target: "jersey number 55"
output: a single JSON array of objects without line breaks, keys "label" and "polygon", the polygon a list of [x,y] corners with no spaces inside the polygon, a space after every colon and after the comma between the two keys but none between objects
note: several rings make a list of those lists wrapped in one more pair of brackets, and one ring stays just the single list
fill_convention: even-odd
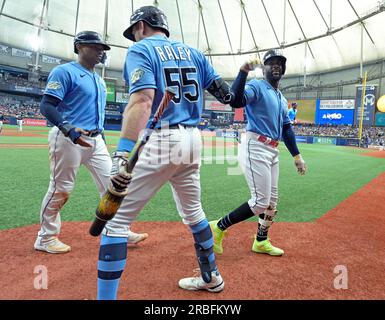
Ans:
[{"label": "jersey number 55", "polygon": [[199,100],[199,86],[197,80],[196,71],[196,67],[183,67],[179,68],[165,68],[163,69],[166,81],[166,87],[177,87],[178,93],[173,99],[174,103],[180,103],[182,93],[187,100],[191,102],[195,102]]}]

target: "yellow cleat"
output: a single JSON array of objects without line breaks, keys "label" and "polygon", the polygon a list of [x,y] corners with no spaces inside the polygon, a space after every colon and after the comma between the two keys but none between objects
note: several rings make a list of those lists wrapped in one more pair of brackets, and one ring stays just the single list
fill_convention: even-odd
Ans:
[{"label": "yellow cleat", "polygon": [[260,241],[260,242],[255,239],[252,247],[252,251],[258,253],[263,253],[268,254],[274,256],[281,256],[285,253],[284,252],[282,249],[275,247],[271,244],[270,239],[267,239],[263,241]]},{"label": "yellow cleat", "polygon": [[210,221],[209,224],[212,231],[213,236],[214,240],[214,244],[213,249],[214,253],[221,254],[223,253],[223,249],[222,242],[226,232],[228,231],[222,231],[222,230],[218,228],[217,223],[220,220],[215,220],[217,221]]}]

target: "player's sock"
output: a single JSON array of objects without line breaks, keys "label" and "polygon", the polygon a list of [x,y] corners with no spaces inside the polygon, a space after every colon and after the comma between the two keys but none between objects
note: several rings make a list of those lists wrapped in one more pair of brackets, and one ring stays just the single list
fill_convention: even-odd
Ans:
[{"label": "player's sock", "polygon": [[220,230],[224,231],[232,225],[248,219],[254,215],[253,211],[250,208],[249,204],[246,202],[236,209],[218,221],[217,225]]},{"label": "player's sock", "polygon": [[117,297],[117,293],[121,276],[126,264],[127,248],[127,237],[111,237],[102,235],[101,240],[99,253],[98,270],[97,295],[97,300],[115,300]]},{"label": "player's sock", "polygon": [[210,227],[206,218],[197,224],[190,226],[195,242],[195,247],[201,273],[203,280],[208,284],[211,280],[211,272],[217,270],[213,248],[214,241]]},{"label": "player's sock", "polygon": [[[263,241],[267,239],[268,235],[269,226],[268,228],[267,226],[260,224],[262,223],[258,222],[258,228],[257,235],[256,237],[257,241]],[[264,219],[265,215],[264,213],[263,213],[259,215],[259,220]]]},{"label": "player's sock", "polygon": [[269,229],[273,223],[274,218],[277,212],[277,211],[274,207],[269,206],[267,210],[263,213],[259,215],[258,228],[257,235],[256,237],[257,241],[263,241],[267,239],[268,237],[268,233]]}]

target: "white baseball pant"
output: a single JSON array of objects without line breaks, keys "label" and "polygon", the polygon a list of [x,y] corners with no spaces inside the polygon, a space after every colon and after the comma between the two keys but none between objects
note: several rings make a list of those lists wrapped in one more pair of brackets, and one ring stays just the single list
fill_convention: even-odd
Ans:
[{"label": "white baseball pant", "polygon": [[68,200],[70,194],[74,187],[75,178],[79,168],[82,163],[89,170],[97,187],[101,196],[107,188],[110,178],[110,174],[112,162],[106,146],[101,135],[94,137],[83,136],[81,137],[93,147],[88,148],[75,144],[56,127],[50,130],[48,138],[51,173],[49,187],[47,192],[43,200],[40,215],[40,221],[41,227],[38,236],[44,239],[59,235],[61,226],[60,210]]},{"label": "white baseball pant", "polygon": [[196,128],[179,126],[179,129],[167,129],[155,130],[147,143],[144,147],[134,168],[132,180],[128,188],[128,194],[124,199],[119,210],[113,219],[107,222],[103,234],[115,237],[126,237],[130,226],[142,209],[161,187],[168,181],[170,182],[175,203],[180,216],[185,224],[190,225],[197,224],[205,218],[205,214],[202,208],[201,202],[200,177],[200,166],[201,140],[200,131]]},{"label": "white baseball pant", "polygon": [[246,134],[246,143],[245,176],[250,190],[251,196],[248,202],[251,209],[256,216],[264,212],[270,205],[273,209],[277,207],[278,197],[279,162],[279,150],[277,147],[273,147],[257,140],[257,134],[248,131]]}]

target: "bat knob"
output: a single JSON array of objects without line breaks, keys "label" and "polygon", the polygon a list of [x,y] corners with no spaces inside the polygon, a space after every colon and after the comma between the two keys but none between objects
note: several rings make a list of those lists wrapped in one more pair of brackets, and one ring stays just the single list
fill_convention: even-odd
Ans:
[{"label": "bat knob", "polygon": [[101,220],[97,217],[96,217],[93,222],[89,230],[90,235],[95,236],[93,237],[98,237],[104,229],[106,222],[107,221]]}]

